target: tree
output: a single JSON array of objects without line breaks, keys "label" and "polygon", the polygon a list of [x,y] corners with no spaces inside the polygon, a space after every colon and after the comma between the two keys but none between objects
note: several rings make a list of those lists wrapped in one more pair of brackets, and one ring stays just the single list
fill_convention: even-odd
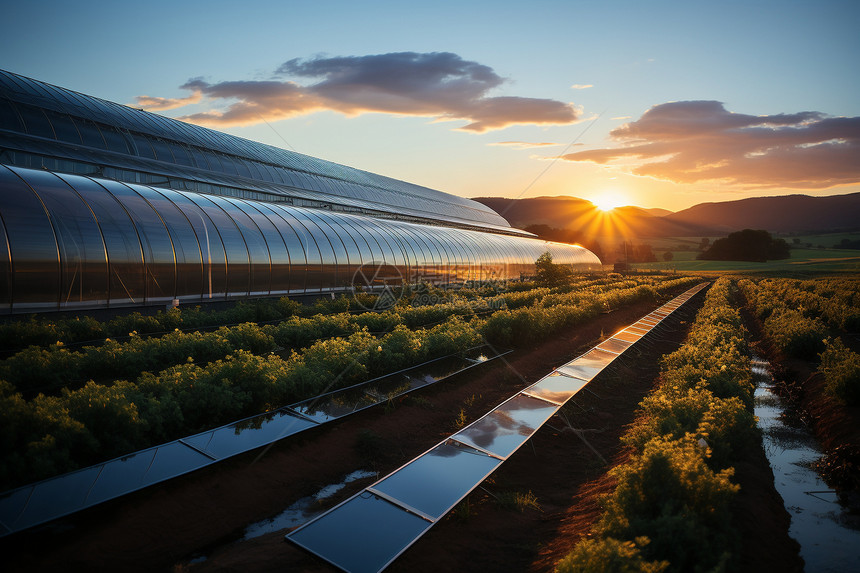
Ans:
[{"label": "tree", "polygon": [[700,251],[704,251],[709,248],[710,244],[710,239],[706,237],[703,237],[700,242],[699,249]]},{"label": "tree", "polygon": [[566,266],[553,263],[552,255],[547,251],[538,257],[535,263],[535,281],[539,286],[550,287],[559,286],[568,280],[572,273],[570,269]]},{"label": "tree", "polygon": [[732,233],[726,238],[717,239],[710,248],[699,254],[697,258],[701,260],[725,260],[763,262],[770,260],[777,260],[790,258],[790,247],[784,239],[775,239],[765,230],[744,229],[738,232]]},{"label": "tree", "polygon": [[663,257],[664,261],[669,262],[673,260],[674,256],[672,252],[673,251],[666,251],[663,255]]}]

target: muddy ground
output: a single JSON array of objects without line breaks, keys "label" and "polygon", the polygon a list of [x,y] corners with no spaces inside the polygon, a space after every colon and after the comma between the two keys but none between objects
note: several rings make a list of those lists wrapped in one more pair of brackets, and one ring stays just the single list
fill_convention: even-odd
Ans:
[{"label": "muddy ground", "polygon": [[[270,449],[240,456],[37,529],[0,540],[5,571],[332,571],[329,566],[283,540],[284,530],[239,543],[245,525],[276,515],[296,501],[360,468],[385,475],[426,450],[457,429],[456,422],[462,410],[471,422],[517,391],[653,309],[655,304],[637,304],[599,317],[582,326],[559,333],[546,342],[521,348],[504,359],[469,371],[401,399],[391,406],[374,408],[283,441]],[[636,405],[658,380],[659,358],[682,343],[701,295],[659,335],[604,371],[564,409],[568,423],[555,417],[464,502],[393,563],[389,571],[550,571],[588,529],[599,514],[597,496],[613,487],[605,472],[627,456],[618,439],[635,416]],[[802,567],[796,544],[787,536],[789,518],[775,489],[768,462],[760,449],[745,453],[735,475],[742,488],[734,514],[744,543],[743,571],[798,571]],[[509,492],[533,493],[539,506],[521,510],[495,500]],[[349,483],[330,504],[347,498],[376,479],[370,478]],[[581,437],[569,427],[585,430]]]}]

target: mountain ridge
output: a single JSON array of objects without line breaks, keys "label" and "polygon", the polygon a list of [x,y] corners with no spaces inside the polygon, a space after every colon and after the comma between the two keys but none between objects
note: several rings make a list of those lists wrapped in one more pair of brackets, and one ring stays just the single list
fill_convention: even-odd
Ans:
[{"label": "mountain ridge", "polygon": [[767,230],[774,233],[832,232],[860,229],[860,192],[820,197],[798,194],[769,197],[758,197],[720,202],[705,202],[677,212],[632,206],[618,207],[608,214],[599,211],[589,200],[568,196],[513,199],[498,197],[477,197],[473,199],[492,208],[508,220],[512,226],[522,228],[533,225],[542,225],[562,229],[575,229],[596,235],[617,234],[621,231],[636,237],[704,236],[723,235],[746,228]]}]

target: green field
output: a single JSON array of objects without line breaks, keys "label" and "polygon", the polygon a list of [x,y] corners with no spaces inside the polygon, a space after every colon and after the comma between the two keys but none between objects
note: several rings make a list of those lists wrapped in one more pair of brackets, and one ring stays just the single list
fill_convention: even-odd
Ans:
[{"label": "green field", "polygon": [[[834,249],[843,239],[856,240],[860,239],[860,232],[842,232],[838,233],[782,236],[792,247],[790,259],[763,263],[739,261],[701,261],[696,258],[701,237],[679,237],[644,240],[641,241],[652,245],[659,262],[633,264],[634,268],[641,271],[650,270],[689,272],[718,272],[763,273],[860,273],[860,250]],[[663,261],[663,255],[667,250],[672,252],[673,260],[669,262]],[[708,237],[712,243],[717,237]],[[688,249],[679,248],[687,245]]]}]

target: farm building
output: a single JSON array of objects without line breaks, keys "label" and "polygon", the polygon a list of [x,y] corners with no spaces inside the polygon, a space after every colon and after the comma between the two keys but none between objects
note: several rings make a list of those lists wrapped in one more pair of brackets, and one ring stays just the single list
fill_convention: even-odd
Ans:
[{"label": "farm building", "polygon": [[61,88],[8,72],[0,73],[0,314],[209,302],[257,297],[335,293],[401,282],[448,284],[474,280],[518,278],[532,272],[536,258],[548,250],[556,262],[582,269],[599,269],[600,259],[583,247],[544,241],[511,226],[501,215],[475,201],[201,127]]}]

